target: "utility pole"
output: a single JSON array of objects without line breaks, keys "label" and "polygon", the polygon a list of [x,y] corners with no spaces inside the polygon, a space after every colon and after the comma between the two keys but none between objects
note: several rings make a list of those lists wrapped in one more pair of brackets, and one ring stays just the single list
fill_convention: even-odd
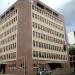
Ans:
[{"label": "utility pole", "polygon": [[39,67],[38,62],[38,54],[37,56],[37,74],[38,72]]},{"label": "utility pole", "polygon": [[18,58],[18,60],[23,59],[23,62],[21,67],[22,67],[24,71],[24,75],[26,75],[26,61],[25,56],[21,56],[23,57]]},{"label": "utility pole", "polygon": [[24,63],[23,68],[24,66],[24,75],[26,75],[26,60],[24,56],[23,57]]}]

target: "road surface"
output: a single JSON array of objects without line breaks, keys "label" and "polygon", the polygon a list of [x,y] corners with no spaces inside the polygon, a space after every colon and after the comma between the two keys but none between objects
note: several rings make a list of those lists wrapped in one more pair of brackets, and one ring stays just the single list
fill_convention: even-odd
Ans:
[{"label": "road surface", "polygon": [[70,74],[67,75],[75,75],[75,72],[74,72]]},{"label": "road surface", "polygon": [[64,75],[75,75],[75,72],[67,74],[61,74]]}]

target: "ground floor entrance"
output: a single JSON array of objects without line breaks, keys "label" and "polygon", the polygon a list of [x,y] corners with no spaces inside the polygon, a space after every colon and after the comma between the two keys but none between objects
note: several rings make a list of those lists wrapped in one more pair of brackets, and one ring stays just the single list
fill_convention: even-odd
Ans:
[{"label": "ground floor entrance", "polygon": [[5,73],[6,68],[6,64],[0,64],[0,72],[1,74],[5,74],[6,72]]}]

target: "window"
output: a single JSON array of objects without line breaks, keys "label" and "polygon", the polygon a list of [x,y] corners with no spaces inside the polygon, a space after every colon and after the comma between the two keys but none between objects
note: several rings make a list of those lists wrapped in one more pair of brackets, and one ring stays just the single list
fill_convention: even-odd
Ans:
[{"label": "window", "polygon": [[16,48],[16,43],[14,43],[14,48]]},{"label": "window", "polygon": [[11,49],[13,49],[13,45],[11,43]]},{"label": "window", "polygon": [[41,59],[41,52],[39,52],[39,56]]},{"label": "window", "polygon": [[34,18],[34,13],[32,13],[32,17]]},{"label": "window", "polygon": [[33,31],[33,37],[35,37],[35,31]]},{"label": "window", "polygon": [[36,42],[36,47],[38,47],[38,43],[39,44],[37,40]]},{"label": "window", "polygon": [[38,51],[33,51],[33,57],[38,57]]},{"label": "window", "polygon": [[34,39],[33,41],[33,45],[35,48],[36,45]]},{"label": "window", "polygon": [[34,50],[33,53],[33,57],[36,57],[35,52]]}]

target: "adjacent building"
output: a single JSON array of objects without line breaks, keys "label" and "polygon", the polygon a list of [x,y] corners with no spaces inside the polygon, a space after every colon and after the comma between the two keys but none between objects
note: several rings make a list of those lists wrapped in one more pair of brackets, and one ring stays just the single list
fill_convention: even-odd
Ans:
[{"label": "adjacent building", "polygon": [[38,0],[19,0],[14,4],[13,4],[10,8],[6,10],[6,12],[1,15],[0,18],[0,62],[3,67],[4,68],[0,67],[2,69],[4,69],[4,72],[9,73],[17,73],[17,75],[36,75],[37,72],[45,70],[51,70],[54,68],[50,66],[55,64],[54,63],[57,65],[59,63],[63,64],[67,62],[68,60],[66,47],[65,49],[64,46],[66,42],[66,36],[65,32],[64,19],[63,15],[62,15],[49,7]]},{"label": "adjacent building", "polygon": [[75,44],[75,31],[71,31],[73,32],[69,32],[68,35],[68,43],[71,44]]}]

